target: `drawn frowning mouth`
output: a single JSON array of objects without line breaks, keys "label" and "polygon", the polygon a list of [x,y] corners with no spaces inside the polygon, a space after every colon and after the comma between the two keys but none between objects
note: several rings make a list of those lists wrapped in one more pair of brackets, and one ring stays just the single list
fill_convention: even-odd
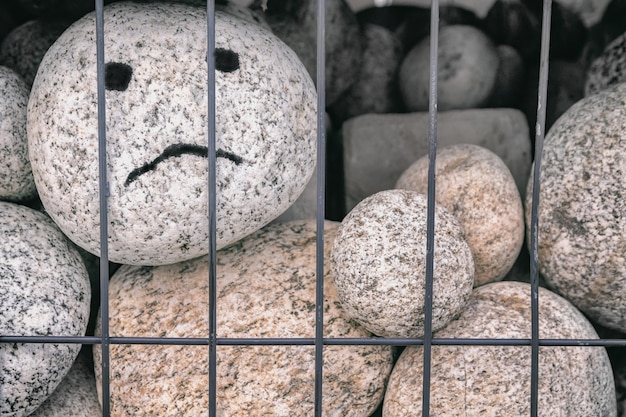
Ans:
[{"label": "drawn frowning mouth", "polygon": [[[202,157],[208,159],[208,148],[209,147],[191,144],[174,144],[169,146],[157,157],[153,160],[131,171],[124,184],[125,186],[129,185],[142,175],[155,169],[158,164],[172,157],[178,157],[187,154]],[[224,158],[229,160],[238,165],[243,162],[243,158],[231,152],[225,151],[221,149],[216,149],[216,158]]]}]

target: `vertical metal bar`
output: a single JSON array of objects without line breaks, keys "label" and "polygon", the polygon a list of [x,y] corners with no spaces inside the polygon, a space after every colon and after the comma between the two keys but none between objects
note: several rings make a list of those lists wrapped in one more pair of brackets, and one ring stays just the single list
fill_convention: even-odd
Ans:
[{"label": "vertical metal bar", "polygon": [[207,65],[208,75],[207,79],[208,103],[207,133],[208,141],[208,200],[209,256],[209,283],[208,287],[209,325],[209,387],[209,408],[208,413],[210,417],[216,417],[216,353],[217,349],[216,338],[216,261],[217,257],[216,240],[216,139],[215,118],[216,114],[215,99],[215,0],[207,0]]},{"label": "vertical metal bar", "polygon": [[317,45],[316,60],[317,110],[317,185],[316,228],[316,306],[315,351],[315,378],[314,413],[316,417],[322,417],[323,367],[323,321],[324,299],[324,230],[325,208],[325,0],[317,0]]},{"label": "vertical metal bar", "polygon": [[108,204],[107,199],[109,194],[108,189],[106,141],[106,113],[104,73],[105,69],[104,42],[104,21],[103,0],[95,0],[97,62],[97,105],[98,127],[98,153],[99,187],[100,233],[100,289],[101,333],[100,340],[102,357],[101,362],[102,412],[103,417],[110,417],[110,348],[108,284],[109,280],[108,241]]},{"label": "vertical metal bar", "polygon": [[540,188],[541,159],[545,132],[545,124],[549,63],[549,55],[551,20],[551,0],[544,0],[543,5],[542,30],[538,92],[537,117],[535,131],[535,149],[533,179],[533,187],[531,209],[530,236],[530,262],[531,300],[531,374],[530,411],[531,417],[538,417],[538,411],[539,352],[539,301],[538,290],[539,286],[538,255],[538,211]]},{"label": "vertical metal bar", "polygon": [[437,128],[437,104],[438,48],[439,4],[438,0],[431,0],[430,38],[430,69],[429,114],[429,151],[427,219],[427,237],[426,280],[424,310],[424,330],[423,385],[422,416],[430,416],[430,394],[432,339],[432,307],[433,287],[434,253],[435,199],[435,180]]}]

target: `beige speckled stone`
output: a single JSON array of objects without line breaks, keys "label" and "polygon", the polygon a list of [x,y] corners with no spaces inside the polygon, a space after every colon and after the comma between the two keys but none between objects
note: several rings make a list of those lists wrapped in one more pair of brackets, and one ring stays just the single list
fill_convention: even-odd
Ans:
[{"label": "beige speckled stone", "polygon": [[[270,226],[218,253],[217,336],[230,338],[251,337],[315,337],[315,222],[296,221]],[[111,334],[119,336],[208,337],[208,260],[204,257],[182,263],[158,267],[121,267],[111,279],[110,294]],[[111,349],[111,394],[112,414],[116,416],[197,416],[206,414],[208,399],[208,346],[165,346],[113,345]],[[312,416],[314,407],[314,346],[218,346],[217,402],[218,416]],[[388,346],[327,346],[324,350],[323,410],[325,416],[369,416],[381,401],[392,364],[392,348]],[[330,337],[370,337],[370,333],[345,317],[335,293],[329,266],[325,265],[324,335]],[[339,224],[330,222],[326,224],[325,241],[326,259]],[[96,375],[99,381],[100,350],[95,346]]]},{"label": "beige speckled stone", "polygon": [[[331,263],[338,294],[345,312],[373,333],[385,337],[422,337],[424,328],[424,294],[426,281],[427,197],[410,190],[387,190],[370,196],[357,205],[343,220],[332,250]],[[433,292],[433,329],[440,329],[461,312],[474,284],[474,264],[469,246],[455,217],[442,207],[438,205],[435,210],[435,237]]]},{"label": "beige speckled stone", "polygon": [[[567,299],[601,325],[626,332],[626,105],[626,84],[621,83],[577,102],[552,126],[545,139],[541,172],[538,241],[539,268],[549,286]],[[530,178],[526,200],[526,220],[529,225],[533,177]]]},{"label": "beige speckled stone", "polygon": [[[530,416],[531,346],[433,346],[431,384],[431,416],[467,417]],[[604,347],[539,347],[539,416],[552,417],[616,416],[615,390],[610,363]],[[530,286],[524,283],[508,282],[496,282],[475,289],[466,308],[459,318],[435,335],[435,337],[506,338],[531,338]],[[423,347],[415,346],[405,349],[395,365],[384,400],[383,417],[402,417],[421,416],[422,399]],[[566,300],[548,290],[539,288],[540,338],[598,338],[596,332],[584,316]]]},{"label": "beige speckled stone", "polygon": [[[437,151],[436,165],[436,201],[457,217],[463,229],[474,258],[475,268],[475,286],[503,279],[515,262],[524,242],[524,220],[521,198],[514,180],[508,168],[497,155],[485,148],[468,144],[461,144],[442,148]],[[428,188],[428,156],[423,156],[405,171],[396,184],[396,188],[413,190],[426,195]]]}]

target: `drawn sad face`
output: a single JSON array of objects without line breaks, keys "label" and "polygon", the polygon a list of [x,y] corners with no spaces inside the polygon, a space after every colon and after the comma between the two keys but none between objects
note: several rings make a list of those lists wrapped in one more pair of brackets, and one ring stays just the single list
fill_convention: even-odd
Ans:
[{"label": "drawn sad face", "polygon": [[[183,5],[115,3],[105,8],[105,78],[109,238],[109,258],[117,263],[151,265],[174,263],[208,253],[208,96],[205,10]],[[216,101],[217,244],[219,248],[241,239],[280,215],[299,196],[313,172],[315,161],[315,89],[309,76],[293,52],[267,30],[219,11],[216,15],[215,91]],[[46,210],[64,232],[81,247],[99,256],[98,136],[95,19],[91,14],[72,25],[49,50],[41,64],[31,95],[28,111],[29,152],[39,194]]]}]

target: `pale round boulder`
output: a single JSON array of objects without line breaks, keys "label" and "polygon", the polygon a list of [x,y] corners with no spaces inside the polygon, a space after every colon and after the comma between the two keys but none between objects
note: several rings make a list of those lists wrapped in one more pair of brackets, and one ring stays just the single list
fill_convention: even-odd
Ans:
[{"label": "pale round boulder", "polygon": [[[0,312],[0,334],[18,336],[84,336],[89,315],[91,291],[87,270],[79,254],[54,223],[45,215],[29,208],[8,202],[0,202]],[[4,343],[0,346],[0,380],[2,384],[0,415],[10,417],[20,417],[29,415],[51,395],[68,372],[79,352],[81,344],[44,344]]]},{"label": "pale round boulder", "polygon": [[[539,269],[550,288],[565,297],[596,322],[606,327],[626,332],[626,200],[624,190],[626,179],[626,109],[623,104],[626,99],[626,84],[622,83],[580,100],[558,119],[545,137],[541,170],[541,182],[538,212],[538,253]],[[533,178],[531,174],[526,197],[526,224],[530,224]]]},{"label": "pale round boulder", "polygon": [[[206,8],[172,3],[145,4],[126,2],[105,6],[105,82],[107,151],[109,258],[116,263],[150,265],[175,263],[208,253],[208,205],[207,88]],[[293,51],[265,28],[219,10],[216,14],[215,92],[216,96],[217,246],[224,247],[259,229],[286,210],[301,195],[314,169],[316,146],[316,92],[311,78]],[[97,119],[95,16],[91,13],[73,24],[49,49],[40,66],[28,105],[28,145],[35,181],[46,210],[68,236],[86,250],[99,256],[98,124]]]},{"label": "pale round boulder", "polygon": [[[431,415],[455,417],[460,416],[530,416],[531,346],[477,346],[433,346],[431,359],[430,406]],[[583,417],[616,417],[615,387],[609,359],[605,347],[573,346],[543,346],[539,348],[538,410],[544,416]],[[514,282],[496,282],[476,288],[460,317],[435,334],[435,338],[496,338],[529,339],[531,335],[530,284]],[[422,415],[423,346],[411,346],[404,350],[394,367],[384,400],[382,417],[409,417]],[[598,335],[588,320],[568,301],[544,288],[539,288],[539,333],[541,338],[554,339],[597,339]]]},{"label": "pale round boulder", "polygon": [[[371,332],[381,337],[421,337],[424,333],[424,306],[426,281],[427,199],[425,195],[410,190],[387,190],[375,194],[360,202],[343,220],[332,250],[331,257],[335,286],[345,312]],[[442,206],[437,205],[435,209],[435,225],[433,294],[433,329],[440,329],[460,314],[471,292],[474,281],[474,263],[471,252],[457,219]]]},{"label": "pale round boulder", "polygon": [[[438,111],[481,107],[486,105],[492,93],[498,75],[499,57],[496,47],[486,35],[477,28],[467,25],[451,25],[440,28],[439,34],[438,65]],[[430,37],[426,37],[410,50],[400,65],[398,82],[406,107],[411,111],[427,111],[429,106],[430,66]]]},{"label": "pale round boulder", "polygon": [[22,78],[12,70],[4,66],[0,66],[0,158],[2,162],[0,166],[0,200],[18,201],[31,198],[37,195],[30,162],[28,156],[26,127],[27,119],[27,109],[29,90]]},{"label": "pale round boulder", "polygon": [[[313,338],[315,334],[316,221],[293,221],[269,226],[217,253],[217,285],[216,304],[217,338]],[[194,260],[158,267],[122,266],[110,280],[110,333],[117,336],[208,337],[208,257],[201,257]],[[217,347],[217,414],[224,417],[266,415],[285,417],[307,417],[314,414],[314,345],[287,346],[234,346]],[[161,346],[113,345],[111,349],[111,402],[113,415],[154,416],[159,415],[194,416],[206,414],[208,403],[208,351],[206,346]],[[325,346],[323,352],[323,407],[325,415],[357,417],[371,415],[381,402],[393,361],[393,348],[389,346]],[[326,221],[324,247],[324,337],[371,337],[370,333],[345,315],[336,294],[328,261],[330,249],[339,224]],[[96,376],[100,390],[100,347],[95,345]]]},{"label": "pale round boulder", "polygon": [[[504,163],[496,154],[485,148],[476,145],[460,144],[437,149],[436,162],[436,202],[454,214],[462,227],[473,256],[475,265],[475,286],[503,279],[516,261],[524,241],[524,216],[521,198],[512,174]],[[412,190],[424,194],[428,192],[428,155],[418,160],[401,175],[396,184],[396,188]]]}]

